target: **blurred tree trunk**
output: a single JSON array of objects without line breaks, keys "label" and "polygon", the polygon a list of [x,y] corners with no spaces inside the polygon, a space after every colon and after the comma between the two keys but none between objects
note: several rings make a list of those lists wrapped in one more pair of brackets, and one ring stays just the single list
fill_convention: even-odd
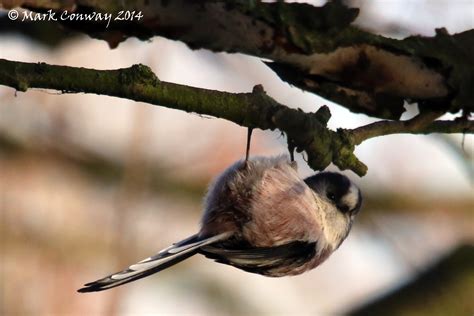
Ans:
[{"label": "blurred tree trunk", "polygon": [[415,279],[391,293],[364,306],[358,308],[350,312],[350,315],[358,315],[362,316],[373,315],[408,315],[412,316],[425,315],[435,316],[460,315],[474,315],[474,246],[465,244],[443,258],[429,269],[414,278]]}]

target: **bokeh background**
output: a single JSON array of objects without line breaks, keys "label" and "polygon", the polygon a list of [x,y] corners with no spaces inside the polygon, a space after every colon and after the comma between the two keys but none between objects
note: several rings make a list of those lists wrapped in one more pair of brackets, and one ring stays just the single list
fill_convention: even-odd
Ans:
[{"label": "bokeh background", "polygon": [[[68,95],[37,88],[24,93],[0,86],[0,315],[333,315],[381,311],[410,315],[472,315],[474,311],[474,260],[473,135],[427,136],[397,135],[369,140],[358,147],[356,153],[369,167],[368,175],[362,178],[346,173],[364,190],[365,202],[355,227],[337,252],[318,268],[301,276],[273,279],[247,273],[197,256],[161,273],[110,291],[90,294],[75,293],[82,284],[120,269],[196,232],[200,218],[202,197],[210,180],[232,162],[244,156],[246,130],[230,122],[111,97],[81,94]],[[313,112],[326,103],[332,111],[331,128],[352,128],[374,121],[367,116],[354,114],[317,96],[302,92],[281,81],[257,58],[236,54],[218,54],[203,50],[193,51],[181,43],[158,38],[146,43],[131,38],[112,51],[106,43],[82,35],[60,31],[48,23],[22,24],[7,23],[5,11],[0,11],[0,57],[12,60],[104,69],[127,67],[136,63],[147,64],[163,80],[199,87],[236,92],[250,91],[255,84],[262,84],[269,95],[284,104]],[[351,1],[362,10],[357,24],[384,35],[401,38],[411,34],[434,35],[434,28],[444,27],[452,33],[474,28],[474,4],[471,0],[439,1]],[[272,155],[286,152],[285,139],[279,133],[258,130],[253,133],[252,155]],[[298,155],[301,177],[312,172]],[[416,106],[407,105],[406,119],[416,114]]]}]

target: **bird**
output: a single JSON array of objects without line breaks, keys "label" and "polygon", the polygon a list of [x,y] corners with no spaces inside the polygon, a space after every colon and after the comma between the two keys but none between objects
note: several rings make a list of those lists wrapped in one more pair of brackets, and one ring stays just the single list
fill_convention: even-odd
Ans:
[{"label": "bird", "polygon": [[197,233],[121,271],[84,285],[78,292],[92,292],[105,290],[140,279],[168,268],[196,254],[200,254],[219,263],[229,265],[247,272],[273,277],[297,275],[315,268],[328,258],[341,244],[347,236],[362,205],[362,197],[360,189],[346,176],[340,173],[323,171],[303,179],[298,175],[297,163],[286,155],[268,157],[262,156],[249,157],[248,153],[251,131],[249,131],[246,156],[244,160],[237,161],[225,170],[211,183],[205,196],[200,228]]}]

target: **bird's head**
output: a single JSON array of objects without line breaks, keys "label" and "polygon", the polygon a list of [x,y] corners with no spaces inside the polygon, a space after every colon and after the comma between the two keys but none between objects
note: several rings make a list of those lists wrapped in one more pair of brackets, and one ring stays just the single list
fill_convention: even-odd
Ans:
[{"label": "bird's head", "polygon": [[362,197],[360,189],[347,177],[339,173],[331,172],[321,172],[304,179],[305,183],[314,191],[318,194],[319,197],[328,203],[332,204],[336,207],[338,211],[348,216],[352,220],[359,211],[362,203]]}]

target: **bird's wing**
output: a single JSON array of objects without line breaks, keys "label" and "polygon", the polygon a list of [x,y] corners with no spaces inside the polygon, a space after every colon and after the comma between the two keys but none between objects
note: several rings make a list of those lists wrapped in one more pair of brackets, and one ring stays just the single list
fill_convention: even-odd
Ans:
[{"label": "bird's wing", "polygon": [[218,262],[234,266],[249,272],[264,274],[268,271],[281,267],[288,267],[288,268],[300,266],[314,257],[316,249],[316,242],[296,241],[273,247],[249,247],[243,244],[241,249],[237,243],[233,245],[226,242],[216,244],[202,247],[199,252],[209,258],[214,259]]},{"label": "bird's wing", "polygon": [[204,239],[200,239],[196,234],[163,250],[157,254],[130,266],[126,269],[103,278],[86,284],[83,288],[79,289],[78,292],[89,292],[100,291],[112,288],[147,276],[160,271],[186,259],[198,252],[199,248],[220,241],[229,237],[229,233],[225,233],[218,235]]}]

